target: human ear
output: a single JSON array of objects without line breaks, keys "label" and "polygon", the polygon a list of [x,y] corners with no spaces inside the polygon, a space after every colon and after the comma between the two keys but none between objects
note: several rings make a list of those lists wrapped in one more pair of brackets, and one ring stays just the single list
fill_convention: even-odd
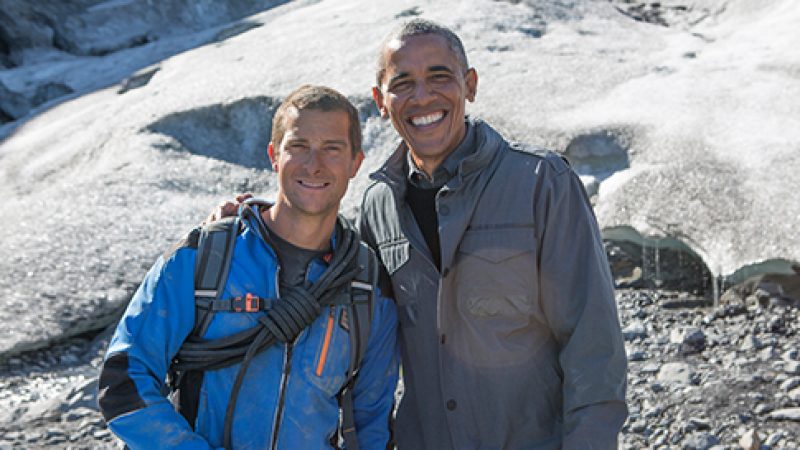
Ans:
[{"label": "human ear", "polygon": [[278,165],[274,148],[272,141],[268,145],[268,155],[271,162],[272,167],[273,171],[277,172],[278,170]]},{"label": "human ear", "polygon": [[381,117],[385,119],[388,118],[388,112],[385,106],[383,99],[383,95],[381,91],[379,86],[374,86],[372,89],[372,95],[376,105],[380,111]]},{"label": "human ear", "polygon": [[466,99],[470,102],[474,102],[476,95],[477,91],[478,79],[478,74],[474,68],[470,68],[465,75],[465,83],[467,91],[466,94]]}]

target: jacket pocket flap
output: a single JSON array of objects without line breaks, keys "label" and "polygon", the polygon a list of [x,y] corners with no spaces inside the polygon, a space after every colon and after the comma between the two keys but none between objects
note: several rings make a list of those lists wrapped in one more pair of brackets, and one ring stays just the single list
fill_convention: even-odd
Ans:
[{"label": "jacket pocket flap", "polygon": [[487,260],[494,263],[498,263],[522,254],[533,251],[535,247],[535,241],[534,228],[531,226],[494,227],[490,228],[470,229],[466,231],[459,246],[459,252]]}]

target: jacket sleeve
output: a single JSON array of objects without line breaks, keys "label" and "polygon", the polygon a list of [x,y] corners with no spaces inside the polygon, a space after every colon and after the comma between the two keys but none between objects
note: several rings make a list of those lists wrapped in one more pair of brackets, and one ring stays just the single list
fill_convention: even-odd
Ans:
[{"label": "jacket sleeve", "polygon": [[539,258],[540,296],[546,317],[560,349],[559,362],[563,375],[563,386],[562,390],[564,410],[563,448],[617,449],[617,434],[628,416],[625,400],[627,361],[616,306],[612,281],[606,256],[594,214],[582,184],[572,170],[565,169],[546,182],[535,201],[534,210],[540,249]]},{"label": "jacket sleeve", "polygon": [[395,306],[391,300],[378,294],[376,296],[375,315],[371,326],[368,344],[353,391],[354,415],[359,445],[362,450],[380,449],[385,450],[392,440],[392,413],[394,405],[394,395],[398,379],[399,351],[397,345],[397,320]]},{"label": "jacket sleeve", "polygon": [[195,432],[165,397],[165,378],[170,362],[194,326],[193,264],[195,250],[181,249],[165,260],[162,256],[150,270],[132,299],[119,323],[109,346],[100,376],[98,400],[101,411],[111,430],[132,449],[209,449],[208,443]]},{"label": "jacket sleeve", "polygon": [[378,257],[379,263],[379,286],[382,292],[390,298],[394,298],[393,290],[390,278],[382,260],[377,241],[368,222],[366,212],[370,206],[367,200],[368,192],[364,196],[361,206],[361,212],[358,224],[358,229],[361,238],[375,253]]}]

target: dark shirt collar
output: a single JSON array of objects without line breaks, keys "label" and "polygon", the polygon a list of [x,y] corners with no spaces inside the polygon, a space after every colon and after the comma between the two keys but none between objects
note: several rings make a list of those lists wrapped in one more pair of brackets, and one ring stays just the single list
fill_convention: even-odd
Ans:
[{"label": "dark shirt collar", "polygon": [[459,145],[455,149],[435,170],[431,179],[421,170],[417,166],[413,160],[410,151],[407,152],[407,164],[408,170],[407,175],[408,181],[416,187],[422,189],[440,188],[450,180],[457,173],[460,163],[468,156],[475,152],[476,148],[475,144],[476,140],[475,132],[475,128],[470,120],[465,120],[466,131],[464,137]]}]

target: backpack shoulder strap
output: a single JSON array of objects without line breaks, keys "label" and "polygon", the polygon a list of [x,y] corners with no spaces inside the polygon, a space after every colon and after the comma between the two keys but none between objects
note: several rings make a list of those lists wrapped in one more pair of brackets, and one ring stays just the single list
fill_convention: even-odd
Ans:
[{"label": "backpack shoulder strap", "polygon": [[[199,338],[205,334],[213,316],[214,311],[211,304],[222,295],[232,258],[235,241],[241,227],[239,217],[229,217],[194,229],[185,240],[185,246],[197,249],[194,273],[195,303],[195,322],[190,337]],[[199,395],[204,375],[202,371],[191,371],[179,372],[171,365],[168,377],[168,383],[172,391],[170,395],[172,403],[193,429],[198,411]]]},{"label": "backpack shoulder strap", "polygon": [[361,242],[358,254],[358,264],[362,269],[351,283],[350,292],[349,316],[351,321],[349,329],[351,356],[348,371],[348,380],[339,396],[342,413],[341,428],[341,436],[347,450],[359,450],[355,427],[352,392],[368,342],[374,313],[375,303],[374,299],[377,288],[378,278],[378,266],[375,254],[365,243]]},{"label": "backpack shoulder strap", "polygon": [[213,313],[211,306],[214,300],[219,300],[224,290],[232,258],[235,241],[241,229],[240,217],[229,217],[224,219],[207,224],[200,229],[198,239],[194,276],[195,300],[196,307],[195,326],[192,332],[193,337],[203,337],[210,323]]}]

